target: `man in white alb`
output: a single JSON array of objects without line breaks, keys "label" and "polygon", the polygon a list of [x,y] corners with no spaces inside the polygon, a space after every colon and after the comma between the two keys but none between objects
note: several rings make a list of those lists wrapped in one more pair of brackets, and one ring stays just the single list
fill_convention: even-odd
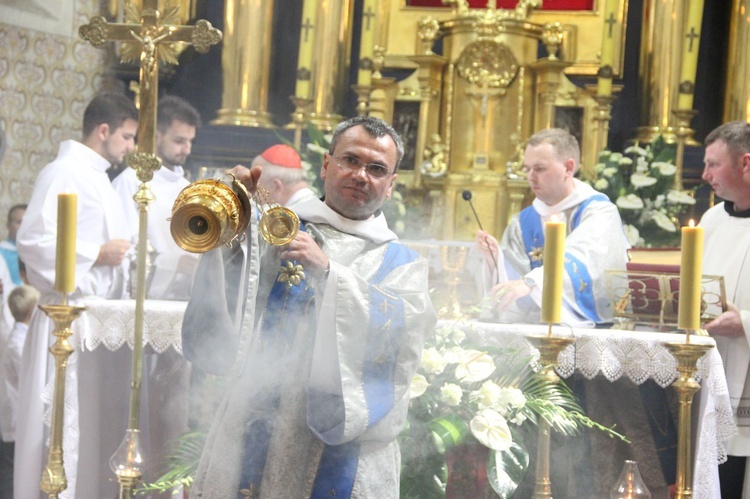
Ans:
[{"label": "man in white alb", "polygon": [[705,229],[703,271],[704,275],[720,275],[724,277],[729,310],[704,326],[715,340],[724,364],[730,398],[739,434],[730,439],[727,450],[728,461],[719,467],[722,497],[750,497],[750,473],[746,472],[746,456],[750,455],[750,168],[750,123],[736,121],[721,125],[706,137],[703,178],[724,201],[709,209],[702,217],[699,225]]},{"label": "man in white alb", "polygon": [[[188,184],[183,167],[190,153],[200,122],[200,115],[187,101],[175,96],[167,96],[159,100],[157,112],[157,125],[155,133],[155,144],[156,154],[162,161],[162,167],[155,172],[149,184],[154,200],[149,204],[148,219],[148,240],[155,254],[153,271],[146,297],[153,299],[185,300],[189,298],[194,271],[197,264],[197,255],[185,251],[176,244],[171,236],[169,220],[175,199]],[[138,241],[139,208],[133,197],[139,189],[140,183],[134,169],[128,167],[113,180],[113,186],[121,198],[132,242]]]},{"label": "man in white alb", "polygon": [[[120,163],[134,149],[138,114],[130,99],[119,93],[102,93],[93,98],[84,111],[82,141],[68,140],[61,143],[57,157],[42,169],[36,180],[30,201],[17,235],[18,254],[25,264],[29,282],[40,291],[42,304],[60,304],[62,297],[54,289],[57,225],[57,198],[59,193],[76,193],[78,197],[75,284],[69,303],[81,305],[81,298],[87,296],[115,299],[124,297],[127,273],[125,257],[130,245],[123,212],[106,172],[113,163]],[[127,392],[120,394],[106,389],[105,381],[110,377],[129,377],[129,372],[108,372],[109,362],[101,362],[100,357],[109,353],[98,350],[82,355],[74,352],[69,361],[65,395],[68,405],[63,433],[64,461],[68,487],[61,497],[106,497],[97,484],[109,478],[100,472],[99,461],[106,463],[113,450],[99,449],[101,436],[93,427],[107,429],[121,438],[126,428],[106,427],[121,409],[105,400],[107,393],[114,397],[127,399]],[[54,376],[54,361],[48,350],[52,340],[52,322],[38,309],[32,319],[24,349],[19,384],[18,422],[16,432],[15,498],[40,498],[39,482],[47,457],[48,426],[44,412],[49,409],[50,401],[45,389]],[[78,386],[77,371],[96,372],[102,383],[98,387]],[[112,412],[104,414],[103,407]]]}]

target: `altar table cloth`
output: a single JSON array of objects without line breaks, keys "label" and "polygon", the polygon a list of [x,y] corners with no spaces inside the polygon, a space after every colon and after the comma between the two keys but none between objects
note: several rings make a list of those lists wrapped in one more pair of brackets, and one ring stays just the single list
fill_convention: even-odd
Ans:
[{"label": "altar table cloth", "polygon": [[[559,354],[556,372],[563,378],[569,378],[576,370],[589,380],[600,374],[611,382],[626,377],[637,385],[651,378],[665,389],[678,378],[675,359],[663,345],[668,342],[685,343],[685,334],[608,329],[590,329],[553,326],[553,336],[573,337],[576,341]],[[718,465],[726,460],[726,440],[736,432],[721,357],[713,347],[697,364],[698,370],[694,378],[702,384],[694,399],[694,405],[698,405],[698,434],[694,436],[695,456],[693,472],[693,498],[719,498]],[[459,328],[481,345],[506,345],[511,348],[527,348],[530,356],[538,358],[538,351],[526,340],[525,336],[547,336],[548,325],[503,324],[440,320],[437,327]],[[691,335],[691,343],[716,346],[711,337]]]}]

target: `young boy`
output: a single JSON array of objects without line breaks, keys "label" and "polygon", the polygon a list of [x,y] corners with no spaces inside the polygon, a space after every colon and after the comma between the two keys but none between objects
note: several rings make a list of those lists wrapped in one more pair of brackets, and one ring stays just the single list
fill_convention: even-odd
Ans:
[{"label": "young boy", "polygon": [[13,472],[15,439],[16,409],[18,401],[18,383],[21,358],[30,319],[39,299],[40,293],[33,287],[26,285],[22,285],[13,289],[8,296],[7,303],[15,322],[10,334],[7,345],[0,356],[0,435],[3,439],[0,443],[0,499],[13,498]]}]

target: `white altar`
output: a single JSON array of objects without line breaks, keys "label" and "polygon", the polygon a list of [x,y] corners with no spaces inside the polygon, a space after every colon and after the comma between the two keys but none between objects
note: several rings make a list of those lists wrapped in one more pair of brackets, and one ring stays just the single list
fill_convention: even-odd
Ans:
[{"label": "white altar", "polygon": [[[75,380],[78,398],[78,418],[69,419],[67,411],[75,411],[76,406],[66,405],[66,425],[64,439],[76,438],[79,446],[69,451],[78,452],[79,461],[76,497],[116,497],[118,488],[114,473],[109,469],[109,458],[123,439],[128,423],[132,353],[135,322],[135,300],[106,300],[94,297],[84,299],[87,310],[72,324],[75,360],[69,364],[68,381]],[[146,300],[144,304],[144,340],[140,419],[141,441],[147,467],[141,482],[150,482],[165,471],[167,450],[171,441],[187,430],[190,381],[190,365],[182,355],[180,334],[186,302]],[[140,496],[147,498],[172,496],[167,494]],[[80,479],[83,473],[97,480]],[[47,387],[50,396],[52,387]]]},{"label": "white altar", "polygon": [[[675,359],[663,345],[668,342],[685,343],[685,336],[681,334],[599,329],[586,329],[554,326],[553,336],[573,337],[576,342],[560,353],[556,370],[562,378],[569,378],[574,372],[578,372],[590,380],[600,375],[612,382],[626,377],[638,386],[650,378],[665,389],[678,377]],[[698,371],[695,378],[703,385],[694,400],[698,415],[694,437],[695,459],[694,467],[693,498],[720,498],[718,480],[718,464],[726,460],[725,442],[736,430],[732,417],[731,408],[721,358],[715,348],[698,361]],[[438,327],[448,325],[462,329],[468,336],[481,344],[526,348],[531,356],[538,357],[538,352],[526,341],[525,336],[547,336],[548,327],[541,325],[523,325],[441,321]],[[690,342],[702,344],[716,345],[711,337],[693,335]]]}]

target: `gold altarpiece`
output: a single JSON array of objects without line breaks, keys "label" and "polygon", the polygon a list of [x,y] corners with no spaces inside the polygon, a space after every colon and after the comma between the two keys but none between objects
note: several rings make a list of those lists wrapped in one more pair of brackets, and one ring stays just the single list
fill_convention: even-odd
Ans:
[{"label": "gold altarpiece", "polygon": [[[407,203],[426,205],[430,214],[430,235],[444,239],[471,240],[477,227],[471,208],[461,195],[468,189],[484,227],[496,236],[501,236],[511,216],[531,201],[528,185],[520,170],[525,139],[537,130],[561,124],[573,129],[581,142],[584,168],[593,168],[599,150],[596,144],[596,104],[589,90],[575,86],[567,75],[596,75],[604,22],[602,9],[587,11],[536,11],[532,9],[533,1],[520,1],[514,10],[495,9],[495,1],[489,1],[486,9],[469,9],[459,0],[446,9],[407,7],[402,0],[391,0],[382,3],[378,13],[379,30],[376,35],[375,66],[369,112],[392,122],[399,129],[399,106],[409,102],[418,107],[417,129],[410,143],[414,150],[414,170],[399,173],[399,182],[408,189]],[[618,4],[615,31],[615,75],[621,74],[627,0],[613,0]],[[412,70],[410,76],[398,81],[377,76],[393,70]],[[432,52],[436,43],[442,43],[442,55]],[[573,110],[572,121],[565,119],[565,110]]]}]

